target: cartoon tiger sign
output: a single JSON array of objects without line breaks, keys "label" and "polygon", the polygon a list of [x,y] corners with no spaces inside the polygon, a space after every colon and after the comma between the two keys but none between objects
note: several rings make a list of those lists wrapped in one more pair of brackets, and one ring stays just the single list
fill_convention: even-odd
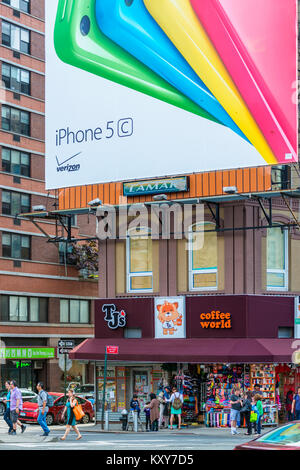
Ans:
[{"label": "cartoon tiger sign", "polygon": [[155,303],[155,338],[185,338],[185,317],[184,298],[180,297],[176,297],[174,298],[156,298]]}]

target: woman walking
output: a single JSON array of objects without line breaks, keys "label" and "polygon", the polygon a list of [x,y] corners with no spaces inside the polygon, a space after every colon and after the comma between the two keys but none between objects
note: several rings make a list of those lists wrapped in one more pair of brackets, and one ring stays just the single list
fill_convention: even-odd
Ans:
[{"label": "woman walking", "polygon": [[67,413],[67,421],[66,430],[64,436],[59,439],[64,440],[65,440],[70,431],[72,427],[75,432],[76,432],[77,436],[76,440],[78,440],[82,438],[81,434],[80,433],[76,424],[76,420],[73,409],[74,409],[74,406],[78,405],[78,403],[75,396],[74,397],[74,392],[71,388],[68,392],[68,397],[69,397],[62,414],[62,419],[63,421],[66,411]]},{"label": "woman walking", "polygon": [[263,415],[263,411],[262,400],[261,402],[262,397],[258,394],[257,393],[254,397],[254,401],[257,414],[256,429],[256,433],[257,435],[261,435],[261,420]]}]

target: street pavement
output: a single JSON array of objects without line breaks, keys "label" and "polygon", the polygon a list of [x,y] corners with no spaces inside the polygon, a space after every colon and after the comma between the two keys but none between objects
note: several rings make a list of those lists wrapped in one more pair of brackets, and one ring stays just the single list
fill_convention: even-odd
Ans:
[{"label": "street pavement", "polygon": [[244,435],[245,430],[241,429],[240,434],[232,437],[229,429],[211,428],[199,427],[201,428],[188,428],[180,430],[162,430],[158,432],[141,432],[137,433],[129,432],[102,432],[100,426],[90,425],[79,425],[80,431],[83,437],[80,441],[76,441],[76,434],[72,430],[66,440],[61,442],[60,437],[64,434],[64,426],[51,426],[51,431],[48,437],[41,437],[42,431],[39,425],[35,424],[28,424],[26,430],[23,435],[18,429],[17,436],[8,436],[6,423],[0,417],[0,450],[99,450],[112,451],[117,450],[156,451],[160,452],[174,450],[233,450],[236,445],[242,442],[246,442],[250,439]]}]

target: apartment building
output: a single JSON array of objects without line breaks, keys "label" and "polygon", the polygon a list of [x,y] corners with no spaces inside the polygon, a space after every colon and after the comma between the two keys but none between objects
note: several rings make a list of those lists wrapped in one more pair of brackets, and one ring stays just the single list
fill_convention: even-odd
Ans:
[{"label": "apartment building", "polygon": [[[39,207],[51,212],[58,208],[58,192],[45,190],[45,9],[43,0],[2,0],[0,4],[1,51],[0,56],[1,83],[0,170],[0,353],[1,359],[0,379],[2,384],[7,377],[16,379],[21,387],[34,388],[37,380],[43,380],[49,390],[62,391],[63,381],[62,363],[58,357],[57,346],[59,339],[74,339],[76,345],[93,334],[93,302],[97,294],[97,279],[83,279],[74,265],[70,265],[68,254],[72,247],[62,242],[50,243],[48,239],[59,236],[64,238],[67,234],[62,225],[68,221],[51,216],[43,219],[23,217],[18,215],[32,212]],[[73,237],[88,238],[95,235],[95,217],[91,215],[73,215],[70,224]],[[68,372],[68,381],[90,383],[93,379],[91,367],[74,361]]]}]

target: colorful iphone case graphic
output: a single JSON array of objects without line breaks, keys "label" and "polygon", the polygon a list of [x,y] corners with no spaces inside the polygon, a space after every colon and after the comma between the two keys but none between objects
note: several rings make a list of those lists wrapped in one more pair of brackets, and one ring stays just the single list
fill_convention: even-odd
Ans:
[{"label": "colorful iphone case graphic", "polygon": [[[296,45],[296,38],[294,30],[294,24],[296,16],[296,7],[295,0],[245,0],[204,0],[191,0],[191,4],[225,65],[249,109],[263,133],[279,163],[297,162],[297,132],[292,127],[277,101],[272,94],[269,86],[271,80],[278,76],[283,80],[285,73],[286,77],[284,86],[288,90],[297,77],[296,64],[294,60]],[[269,62],[271,75],[268,79],[268,86],[256,65],[255,58]],[[280,41],[286,41],[285,57],[278,57],[279,47],[276,47],[274,42],[278,34],[280,30]],[[295,122],[297,115],[297,107],[294,103],[293,117]],[[278,63],[284,65],[284,73],[279,72]],[[231,18],[235,19],[236,28],[232,25]],[[242,33],[241,38],[238,33],[236,27]],[[270,65],[271,55],[275,58]],[[258,19],[264,18],[263,22]]]},{"label": "colorful iphone case graphic", "polygon": [[210,90],[216,98],[268,164],[274,164],[278,162],[257,124],[249,111],[228,72],[207,35],[191,5],[189,0],[144,0],[144,3],[150,13],[196,72],[201,79]]},{"label": "colorful iphone case graphic", "polygon": [[57,55],[64,62],[100,76],[104,78],[141,92],[212,121],[219,122],[208,113],[186,97],[141,63],[105,36],[98,27],[95,16],[95,0],[59,0],[54,35],[54,44]]},{"label": "colorful iphone case graphic", "polygon": [[237,126],[182,56],[148,12],[142,0],[96,0],[96,19],[101,30],[106,36],[135,57],[189,98],[216,118],[225,125],[244,138],[245,137]]}]

